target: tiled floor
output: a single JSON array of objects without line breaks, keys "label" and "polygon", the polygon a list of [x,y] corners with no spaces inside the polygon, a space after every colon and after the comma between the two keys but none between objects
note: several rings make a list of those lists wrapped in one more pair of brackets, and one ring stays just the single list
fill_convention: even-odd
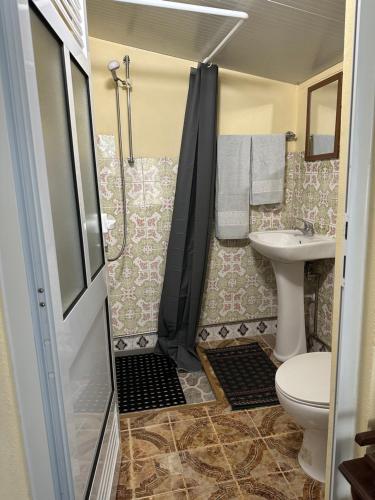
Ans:
[{"label": "tiled floor", "polygon": [[205,372],[202,370],[198,372],[189,373],[185,372],[179,372],[178,375],[186,400],[187,404],[195,404],[204,402],[213,401],[216,399],[209,382]]},{"label": "tiled floor", "polygon": [[[117,500],[133,499],[164,500],[209,500],[263,499],[282,500],[290,499],[301,500],[323,500],[323,485],[307,477],[299,467],[297,456],[302,437],[302,431],[279,406],[236,412],[232,412],[223,397],[218,401],[130,415],[121,415],[122,459]],[[216,395],[220,393],[209,373],[208,374]],[[270,349],[272,338],[264,343],[264,349]]]}]

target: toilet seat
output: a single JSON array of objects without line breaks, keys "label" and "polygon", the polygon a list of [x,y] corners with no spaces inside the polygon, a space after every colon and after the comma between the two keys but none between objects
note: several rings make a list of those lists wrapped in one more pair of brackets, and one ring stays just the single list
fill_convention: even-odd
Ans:
[{"label": "toilet seat", "polygon": [[302,405],[315,408],[325,409],[329,410],[329,404],[321,404],[309,402],[299,399],[291,397],[290,395],[286,393],[276,384],[276,389],[288,400],[296,404]]},{"label": "toilet seat", "polygon": [[298,404],[319,408],[329,408],[330,386],[331,353],[323,352],[315,352],[298,355],[288,360],[278,368],[275,379],[276,387],[284,397]]}]

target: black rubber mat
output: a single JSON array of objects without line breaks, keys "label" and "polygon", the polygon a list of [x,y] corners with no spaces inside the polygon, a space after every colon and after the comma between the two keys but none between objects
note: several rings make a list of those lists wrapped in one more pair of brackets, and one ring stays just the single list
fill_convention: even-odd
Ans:
[{"label": "black rubber mat", "polygon": [[136,355],[120,356],[115,357],[119,411],[123,413],[154,409],[179,405],[187,403],[181,386],[175,366],[171,360],[166,356],[158,356],[152,353]]},{"label": "black rubber mat", "polygon": [[275,388],[275,379],[276,367],[262,349],[258,343],[252,343],[243,345],[221,348],[205,350],[209,361],[225,393],[227,400],[231,405],[233,410],[237,410],[262,406],[267,406],[279,404]]}]

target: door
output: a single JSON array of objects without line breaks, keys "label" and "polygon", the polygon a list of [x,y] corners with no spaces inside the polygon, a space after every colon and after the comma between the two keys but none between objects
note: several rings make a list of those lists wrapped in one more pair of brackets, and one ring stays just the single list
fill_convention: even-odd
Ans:
[{"label": "door", "polygon": [[[348,136],[346,199],[346,223],[343,232],[344,241],[341,252],[343,273],[341,284],[339,330],[337,342],[337,365],[332,373],[332,379],[335,389],[332,399],[333,411],[331,417],[329,432],[331,444],[328,457],[330,464],[330,499],[339,500],[350,498],[350,487],[339,470],[340,464],[355,457],[359,449],[355,449],[354,438],[357,432],[368,430],[358,428],[360,420],[360,406],[364,407],[364,402],[360,400],[361,369],[363,365],[362,352],[365,340],[363,337],[366,299],[366,282],[372,278],[368,262],[368,250],[371,239],[372,201],[375,125],[375,60],[372,48],[375,43],[375,33],[373,23],[375,16],[375,2],[371,0],[347,3],[347,17],[354,34],[352,73],[346,73],[346,91],[350,93],[350,107]],[[349,61],[351,57],[350,51],[346,50]]]},{"label": "door", "polygon": [[48,388],[51,405],[50,417],[53,436],[53,454],[60,485],[57,489],[56,498],[88,499],[93,480],[109,415],[114,413],[114,386],[105,260],[101,224],[90,96],[89,68],[84,31],[84,11],[70,8],[80,2],[58,2],[70,10],[70,19],[76,16],[77,22],[72,26],[67,24],[52,2],[19,2],[22,6],[24,62],[28,72],[28,103],[31,110],[31,129],[38,158],[37,173],[34,186],[26,187],[34,190],[39,198],[41,214],[35,230],[45,257],[40,273],[36,277],[36,291],[39,307],[39,313],[44,320],[43,345],[43,362],[47,365]]}]

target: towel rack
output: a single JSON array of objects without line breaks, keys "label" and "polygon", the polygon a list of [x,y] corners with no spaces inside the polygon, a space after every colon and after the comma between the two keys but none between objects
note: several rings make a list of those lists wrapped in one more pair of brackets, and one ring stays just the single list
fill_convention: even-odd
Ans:
[{"label": "towel rack", "polygon": [[286,137],[286,141],[296,141],[297,139],[297,137],[295,133],[291,131],[287,131],[285,135]]}]

